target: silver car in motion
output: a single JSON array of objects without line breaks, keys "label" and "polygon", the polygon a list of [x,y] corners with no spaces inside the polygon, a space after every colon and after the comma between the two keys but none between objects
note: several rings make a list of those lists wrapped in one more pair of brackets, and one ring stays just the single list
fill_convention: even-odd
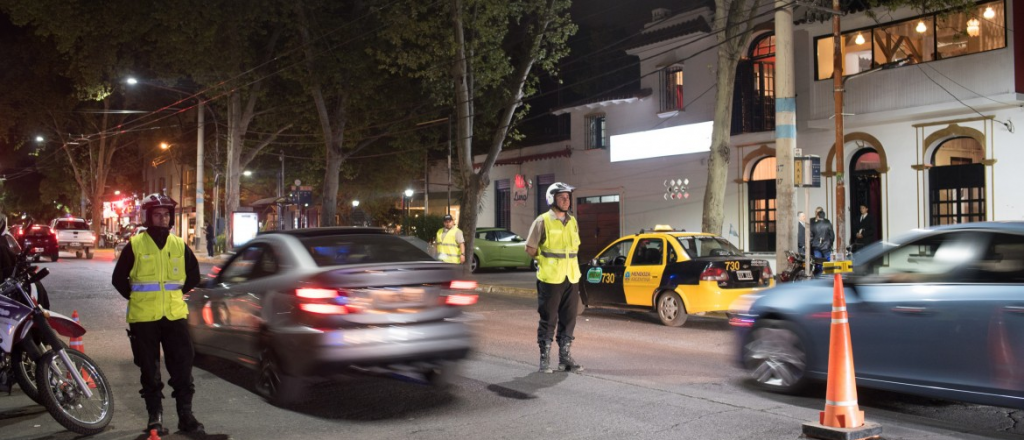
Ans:
[{"label": "silver car in motion", "polygon": [[[953,225],[913,231],[890,241],[875,243],[853,254],[853,273],[845,275],[845,295],[857,385],[912,394],[1024,409],[1024,222],[991,222]],[[833,282],[831,278],[779,285],[756,296],[741,297],[730,310],[730,322],[739,332],[739,361],[762,388],[786,392],[798,391],[811,380],[825,380],[828,364]]]},{"label": "silver car in motion", "polygon": [[450,377],[458,361],[468,356],[472,346],[472,334],[460,317],[462,306],[476,303],[475,283],[456,279],[459,267],[437,261],[409,242],[377,228],[314,228],[264,233],[243,246],[194,291],[188,295],[189,325],[197,352],[237,362],[257,370],[256,391],[275,404],[299,402],[307,385],[316,379],[350,376],[354,373],[413,375],[443,385]]}]

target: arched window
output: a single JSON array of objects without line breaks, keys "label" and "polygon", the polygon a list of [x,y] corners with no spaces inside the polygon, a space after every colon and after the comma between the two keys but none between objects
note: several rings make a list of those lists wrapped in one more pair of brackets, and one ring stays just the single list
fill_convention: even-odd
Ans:
[{"label": "arched window", "polygon": [[985,201],[985,175],[984,166],[981,162],[984,157],[984,148],[976,139],[969,137],[957,137],[945,141],[935,149],[932,159],[932,168],[928,170],[929,179],[930,225],[956,224],[986,220]]},{"label": "arched window", "polygon": [[[851,177],[849,215],[851,230],[850,243],[855,251],[883,237],[882,208],[882,183],[879,171],[882,167],[881,156],[874,148],[865,147],[856,151],[851,162]],[[861,206],[867,207],[867,212],[861,212]],[[856,236],[860,232],[860,237]]]},{"label": "arched window", "polygon": [[775,251],[776,227],[776,157],[764,157],[755,164],[748,182],[748,211],[750,243],[750,251],[757,252],[771,252]]},{"label": "arched window", "polygon": [[738,62],[734,93],[732,134],[736,134],[769,131],[775,129],[775,37],[773,33],[763,33],[754,40],[746,56]]}]

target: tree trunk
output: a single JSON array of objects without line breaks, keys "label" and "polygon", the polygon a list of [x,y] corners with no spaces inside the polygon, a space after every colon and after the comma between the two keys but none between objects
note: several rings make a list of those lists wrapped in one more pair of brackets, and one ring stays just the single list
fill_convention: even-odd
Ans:
[{"label": "tree trunk", "polygon": [[761,4],[761,0],[754,0],[748,9],[746,0],[715,0],[716,8],[713,27],[718,37],[718,62],[716,76],[717,86],[711,147],[708,162],[708,175],[704,198],[701,231],[721,235],[724,218],[724,209],[728,179],[728,168],[731,157],[731,131],[733,100],[737,64],[751,32],[754,17]]},{"label": "tree trunk", "polygon": [[473,255],[474,238],[477,226],[479,212],[479,207],[485,191],[486,184],[481,184],[481,177],[486,178],[486,176],[474,175],[468,180],[461,197],[460,202],[460,206],[465,207],[460,211],[459,222],[459,227],[463,232],[465,238],[466,260],[463,266],[464,273],[468,274],[472,272],[471,267]]},{"label": "tree trunk", "polygon": [[330,145],[327,150],[325,175],[323,183],[321,223],[321,226],[336,226],[335,218],[337,210],[337,196],[339,188],[339,174],[345,158],[340,150],[340,146]]},{"label": "tree trunk", "polygon": [[719,47],[716,100],[711,148],[708,160],[708,175],[704,198],[702,226],[702,232],[711,233],[721,236],[724,217],[724,209],[726,189],[728,182],[728,168],[731,156],[730,142],[731,138],[731,121],[736,62],[735,60],[729,60],[728,48],[724,45]]}]

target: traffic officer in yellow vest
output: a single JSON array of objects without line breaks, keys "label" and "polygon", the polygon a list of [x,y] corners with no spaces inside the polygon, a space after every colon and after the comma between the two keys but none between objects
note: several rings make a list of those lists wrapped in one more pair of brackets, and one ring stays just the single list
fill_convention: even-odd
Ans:
[{"label": "traffic officer in yellow vest", "polygon": [[135,363],[141,370],[141,395],[145,402],[149,418],[145,432],[155,429],[161,433],[166,433],[162,419],[163,383],[160,376],[160,350],[162,345],[166,359],[166,368],[170,376],[168,383],[173,389],[172,397],[176,399],[179,430],[185,432],[203,432],[204,426],[193,416],[192,403],[194,392],[192,372],[194,353],[187,323],[188,309],[182,297],[200,283],[198,260],[181,238],[169,233],[174,224],[175,201],[162,194],[151,194],[140,205],[147,230],[134,236],[122,251],[113,271],[112,284],[128,302],[127,312],[128,332]]},{"label": "traffic officer in yellow vest", "polygon": [[453,216],[446,214],[443,218],[443,223],[444,227],[438,230],[435,242],[438,252],[438,259],[447,263],[457,264],[461,264],[465,262],[465,240],[463,232],[458,228],[454,226]]},{"label": "traffic officer in yellow vest", "polygon": [[577,221],[569,212],[573,187],[557,181],[546,190],[546,200],[551,209],[534,220],[528,235],[525,252],[538,260],[537,284],[539,321],[537,333],[537,339],[540,349],[540,372],[551,373],[549,353],[557,325],[557,339],[559,347],[559,371],[582,371],[583,367],[575,362],[570,353],[580,303],[578,285],[581,274],[577,258],[580,241]]}]

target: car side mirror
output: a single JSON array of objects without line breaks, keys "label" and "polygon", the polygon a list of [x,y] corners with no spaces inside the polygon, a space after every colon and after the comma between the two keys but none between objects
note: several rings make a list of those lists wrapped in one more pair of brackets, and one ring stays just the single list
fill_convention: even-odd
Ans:
[{"label": "car side mirror", "polygon": [[512,240],[514,242],[521,242],[526,240],[521,237],[521,236],[516,235]]}]

